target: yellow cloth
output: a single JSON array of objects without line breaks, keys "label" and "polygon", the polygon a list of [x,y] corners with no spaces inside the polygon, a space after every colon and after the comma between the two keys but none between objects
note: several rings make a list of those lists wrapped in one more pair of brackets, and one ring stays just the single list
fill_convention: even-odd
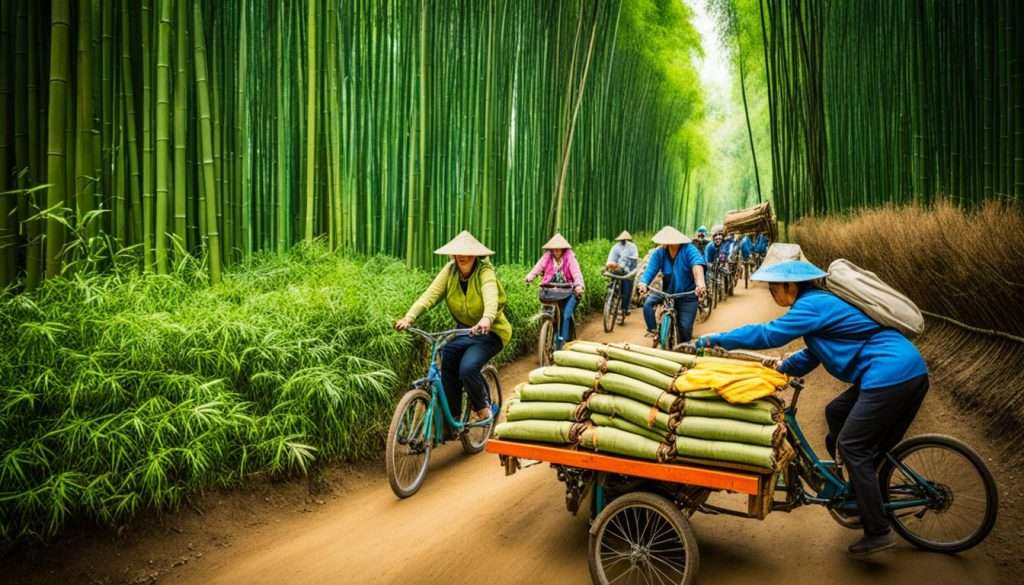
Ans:
[{"label": "yellow cloth", "polygon": [[747,403],[770,395],[788,383],[787,375],[753,362],[708,358],[699,358],[696,366],[686,371],[676,379],[675,388],[679,393],[709,389],[714,390],[729,403]]}]

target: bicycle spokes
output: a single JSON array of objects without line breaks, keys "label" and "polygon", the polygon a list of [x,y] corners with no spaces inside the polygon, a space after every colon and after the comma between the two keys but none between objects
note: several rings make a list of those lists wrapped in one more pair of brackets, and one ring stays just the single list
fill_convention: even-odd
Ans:
[{"label": "bicycle spokes", "polygon": [[949,449],[927,448],[911,452],[896,465],[887,481],[888,497],[894,519],[923,540],[945,543],[954,542],[969,538],[973,535],[986,512],[987,500],[985,482],[977,473],[970,473],[974,466],[962,453]]}]

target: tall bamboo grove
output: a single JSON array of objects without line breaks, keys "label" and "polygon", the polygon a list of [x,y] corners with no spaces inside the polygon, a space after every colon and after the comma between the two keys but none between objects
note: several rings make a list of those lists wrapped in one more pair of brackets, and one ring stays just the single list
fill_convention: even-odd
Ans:
[{"label": "tall bamboo grove", "polygon": [[969,207],[988,199],[1024,201],[1024,4],[1009,0],[891,2],[887,0],[760,0],[760,25],[762,30],[771,113],[774,197],[781,218],[788,222],[805,215],[825,215],[889,202],[929,204],[941,197]]},{"label": "tall bamboo grove", "polygon": [[692,216],[696,203],[688,192],[688,128],[699,110],[699,94],[689,85],[690,59],[669,59],[636,39],[652,39],[683,54],[696,48],[685,6],[608,2],[525,0],[8,0],[0,4],[0,218],[0,285],[35,286],[44,278],[79,268],[84,249],[134,254],[140,270],[166,274],[186,253],[204,258],[212,280],[258,251],[283,251],[301,241],[321,238],[345,252],[395,254],[420,267],[436,262],[431,250],[461,229],[471,229],[497,250],[502,261],[524,261],[556,229],[577,240],[676,223]]}]

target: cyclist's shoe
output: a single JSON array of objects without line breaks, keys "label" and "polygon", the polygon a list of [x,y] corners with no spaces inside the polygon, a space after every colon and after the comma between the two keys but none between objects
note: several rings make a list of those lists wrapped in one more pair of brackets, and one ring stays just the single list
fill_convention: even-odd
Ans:
[{"label": "cyclist's shoe", "polygon": [[447,425],[444,434],[444,441],[452,441],[458,439],[461,433],[457,430]]},{"label": "cyclist's shoe", "polygon": [[565,339],[560,335],[556,337],[554,346],[555,350],[561,350],[564,345],[565,341]]},{"label": "cyclist's shoe", "polygon": [[647,330],[644,335],[644,337],[650,338],[654,338],[658,337],[658,332],[655,330]]},{"label": "cyclist's shoe", "polygon": [[854,556],[865,556],[886,550],[895,547],[896,542],[893,532],[889,531],[881,535],[865,535],[862,539],[848,547],[849,553]]}]

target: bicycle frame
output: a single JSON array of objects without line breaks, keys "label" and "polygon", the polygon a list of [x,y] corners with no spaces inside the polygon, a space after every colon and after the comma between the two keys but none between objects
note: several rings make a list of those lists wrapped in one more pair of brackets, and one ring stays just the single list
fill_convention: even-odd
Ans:
[{"label": "bicycle frame", "polygon": [[[666,330],[666,322],[669,328],[674,327],[677,318],[675,304],[675,299],[696,294],[696,289],[679,293],[670,294],[654,288],[649,288],[650,293],[661,297],[662,308],[661,323],[659,326],[659,335],[658,340],[664,349],[671,349],[668,345],[668,339],[671,335],[671,330]],[[669,321],[664,320],[665,315],[669,315]]]},{"label": "bicycle frame", "polygon": [[431,399],[424,418],[425,423],[424,436],[436,444],[444,443],[444,435],[445,423],[456,431],[479,426],[485,426],[492,423],[494,414],[492,410],[492,418],[467,424],[455,418],[450,409],[443,385],[440,367],[440,350],[453,338],[462,335],[469,335],[469,329],[456,329],[433,334],[411,327],[407,331],[421,336],[431,342],[431,350],[430,365],[427,375],[413,382],[413,388],[429,389]]},{"label": "bicycle frame", "polygon": [[[824,486],[811,494],[800,481],[795,481],[793,486],[786,486],[790,496],[785,503],[777,508],[788,510],[804,504],[813,504],[842,509],[849,507],[856,508],[849,485],[836,474],[837,464],[831,460],[821,459],[810,444],[798,422],[796,405],[802,385],[798,382],[791,385],[795,390],[794,398],[784,412],[784,420],[788,430],[788,439],[796,451],[797,457],[806,465],[802,466],[795,463],[797,474],[803,473],[802,477],[808,486],[813,486],[820,482]],[[923,489],[929,497],[923,498],[915,498],[883,503],[883,508],[887,511],[892,511],[927,506],[942,495],[930,482],[910,468],[887,453],[884,457],[907,477],[913,479],[914,485],[908,488],[918,487]]]}]

